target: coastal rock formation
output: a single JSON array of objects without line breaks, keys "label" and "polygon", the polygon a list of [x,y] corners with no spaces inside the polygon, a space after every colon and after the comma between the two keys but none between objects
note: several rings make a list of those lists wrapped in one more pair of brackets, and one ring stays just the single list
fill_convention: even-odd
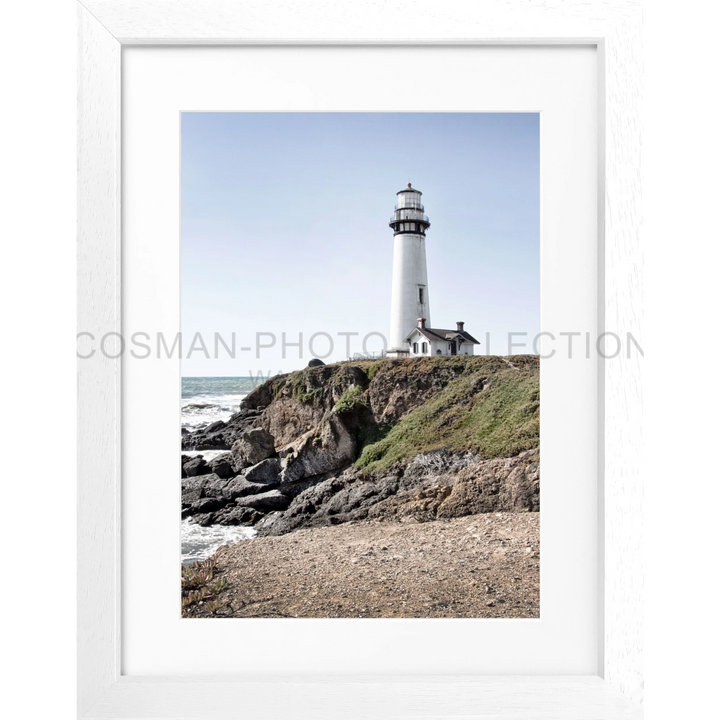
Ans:
[{"label": "coastal rock formation", "polygon": [[472,514],[503,511],[508,512],[539,511],[539,450],[532,450],[513,458],[477,462],[460,471],[453,484],[451,493],[440,503],[435,512],[436,517],[443,518],[459,517]]},{"label": "coastal rock formation", "polygon": [[208,464],[210,472],[215,474],[222,478],[227,478],[235,474],[235,469],[231,453],[224,453],[211,460]]},{"label": "coastal rock formation", "polygon": [[513,356],[512,361],[498,357],[469,356],[367,361],[318,366],[271,378],[246,396],[239,411],[228,420],[182,436],[183,448],[230,449],[209,463],[183,455],[182,512],[202,524],[254,524],[261,535],[278,535],[303,527],[326,526],[355,520],[412,518],[421,522],[489,512],[534,512],[539,508],[539,366],[537,356]]},{"label": "coastal rock formation", "polygon": [[256,427],[244,431],[237,440],[233,443],[231,452],[234,468],[239,471],[247,467],[255,465],[268,458],[275,453],[275,440],[273,436],[262,427]]},{"label": "coastal rock formation", "polygon": [[242,408],[227,422],[217,421],[198,431],[182,433],[182,450],[229,450],[242,432],[255,426],[258,418],[261,414],[260,410],[248,408]]},{"label": "coastal rock formation", "polygon": [[298,449],[286,454],[283,460],[283,481],[290,482],[320,475],[344,467],[355,459],[357,444],[349,428],[334,410],[330,412],[316,430],[306,434],[297,442]]},{"label": "coastal rock formation", "polygon": [[237,504],[260,511],[283,510],[288,507],[289,501],[288,497],[277,490],[272,490],[265,492],[241,497],[236,500]]},{"label": "coastal rock formation", "polygon": [[304,490],[291,502],[285,512],[270,515],[257,525],[259,535],[279,535],[303,527],[317,527],[367,519],[389,520],[410,517],[420,522],[491,512],[530,512],[539,510],[539,451],[531,449],[513,458],[483,460],[470,453],[458,454],[439,452],[416,456],[412,462],[406,464],[399,462],[385,470],[366,477],[360,469],[350,468],[341,474],[326,479]]},{"label": "coastal rock formation", "polygon": [[199,456],[192,457],[183,455],[181,458],[182,473],[182,477],[192,477],[212,473],[211,469],[203,457]]},{"label": "coastal rock formation", "polygon": [[280,482],[281,472],[281,461],[277,458],[268,458],[246,469],[243,476],[248,480],[256,483],[269,484],[276,484]]},{"label": "coastal rock formation", "polygon": [[377,373],[369,387],[368,400],[374,416],[378,422],[396,422],[416,408],[420,407],[447,387],[449,383],[461,376],[466,369],[462,364],[446,363],[441,361],[429,372],[416,373],[411,379],[404,377],[404,364],[395,363]]}]

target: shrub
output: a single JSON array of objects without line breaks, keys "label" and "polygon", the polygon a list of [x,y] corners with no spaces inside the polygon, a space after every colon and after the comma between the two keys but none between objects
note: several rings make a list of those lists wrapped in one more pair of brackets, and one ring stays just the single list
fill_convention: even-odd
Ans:
[{"label": "shrub", "polygon": [[367,407],[367,402],[364,396],[364,392],[362,388],[356,385],[353,385],[347,390],[345,392],[337,402],[335,408],[338,413],[348,413],[362,407]]}]

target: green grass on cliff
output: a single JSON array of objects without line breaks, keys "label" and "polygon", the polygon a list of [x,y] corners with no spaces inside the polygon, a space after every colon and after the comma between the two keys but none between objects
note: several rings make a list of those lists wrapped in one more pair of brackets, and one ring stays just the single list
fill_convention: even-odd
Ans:
[{"label": "green grass on cliff", "polygon": [[352,412],[358,408],[367,406],[367,402],[365,398],[363,388],[357,385],[353,385],[340,397],[335,406],[338,413],[345,413]]},{"label": "green grass on cliff", "polygon": [[[315,406],[327,395],[323,386],[349,380],[342,372],[343,367],[362,369],[362,376],[351,378],[352,383],[333,406],[342,415],[354,414],[354,430],[360,454],[355,464],[370,471],[385,469],[398,460],[409,459],[420,453],[443,448],[458,451],[471,450],[486,458],[511,456],[539,445],[539,362],[537,356],[485,356],[422,357],[398,361],[389,359],[345,362],[301,370],[272,378],[253,392],[256,404],[265,405],[282,396]],[[396,423],[376,423],[370,410],[369,394],[373,388],[383,388],[381,394],[389,395],[396,386],[410,392],[423,392],[441,378],[445,385],[424,404],[409,413]]]},{"label": "green grass on cliff", "polygon": [[485,362],[476,356],[465,367],[462,375],[448,384],[438,395],[400,420],[379,441],[365,445],[356,464],[371,471],[387,468],[395,461],[412,457],[418,453],[444,448],[460,451],[471,450],[485,457],[508,457],[539,445],[539,368],[537,360],[511,358],[514,367],[499,358],[485,358]]}]

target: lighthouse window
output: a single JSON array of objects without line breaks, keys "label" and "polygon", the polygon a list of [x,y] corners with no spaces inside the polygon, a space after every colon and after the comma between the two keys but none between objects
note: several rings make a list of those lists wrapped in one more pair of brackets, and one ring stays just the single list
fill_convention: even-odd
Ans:
[{"label": "lighthouse window", "polygon": [[424,288],[420,287],[418,289],[418,299],[420,304],[424,304]]}]

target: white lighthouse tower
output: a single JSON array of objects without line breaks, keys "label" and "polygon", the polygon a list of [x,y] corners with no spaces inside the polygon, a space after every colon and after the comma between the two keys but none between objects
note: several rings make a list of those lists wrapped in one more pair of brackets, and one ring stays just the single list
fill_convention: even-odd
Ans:
[{"label": "white lighthouse tower", "polygon": [[422,203],[422,193],[408,183],[407,187],[397,193],[398,202],[389,224],[394,232],[393,266],[390,334],[387,352],[391,355],[404,354],[409,352],[407,337],[421,318],[431,328],[425,245],[425,233],[430,224]]}]

